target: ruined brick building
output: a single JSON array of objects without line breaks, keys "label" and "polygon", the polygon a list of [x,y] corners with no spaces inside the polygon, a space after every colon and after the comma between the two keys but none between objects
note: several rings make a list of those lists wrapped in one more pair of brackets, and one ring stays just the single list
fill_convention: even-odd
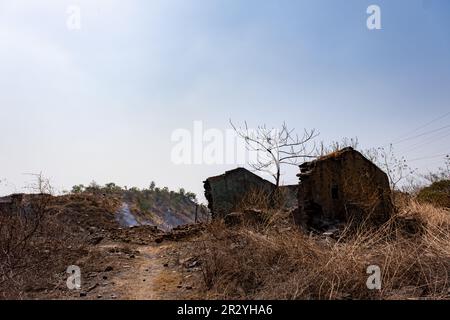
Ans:
[{"label": "ruined brick building", "polygon": [[221,175],[208,178],[204,183],[205,196],[208,201],[208,208],[211,210],[212,218],[223,217],[229,213],[237,209],[239,205],[248,192],[255,191],[265,192],[268,194],[272,193],[275,189],[275,185],[252,173],[244,168],[236,168],[236,169],[228,171]]},{"label": "ruined brick building", "polygon": [[382,223],[388,220],[393,210],[390,187],[387,175],[372,162],[363,156],[360,152],[348,147],[313,161],[304,163],[300,167],[301,171],[298,175],[300,179],[298,194],[298,203],[299,207],[295,217],[297,223],[320,229],[332,224],[352,220],[356,222],[366,221],[376,224]]},{"label": "ruined brick building", "polygon": [[12,195],[4,197],[0,197],[0,213],[4,213],[17,212],[22,205],[25,194],[13,194]]},{"label": "ruined brick building", "polygon": [[[393,207],[390,196],[390,189],[387,175],[373,163],[357,151],[351,148],[345,148],[341,150],[301,165],[299,175],[300,181],[298,186],[287,186],[283,187],[288,194],[296,193],[296,204],[297,209],[293,215],[296,223],[309,228],[324,229],[331,225],[351,220],[357,222],[366,221],[377,224],[384,222],[390,217]],[[209,178],[204,182],[205,194],[213,218],[223,217],[235,210],[246,194],[252,190],[263,190],[270,194],[276,189],[275,185],[243,168],[237,168],[222,175]]]},{"label": "ruined brick building", "polygon": [[51,199],[51,195],[47,194],[14,194],[4,197],[0,197],[0,214],[18,214],[31,215],[38,207],[47,202]]}]

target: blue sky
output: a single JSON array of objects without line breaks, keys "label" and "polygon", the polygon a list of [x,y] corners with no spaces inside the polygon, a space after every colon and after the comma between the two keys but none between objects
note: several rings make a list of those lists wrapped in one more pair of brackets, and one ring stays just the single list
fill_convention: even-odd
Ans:
[{"label": "blue sky", "polygon": [[[153,180],[159,185],[175,189],[182,187],[201,194],[203,178],[220,173],[234,165],[176,165],[171,162],[172,132],[179,128],[192,129],[193,121],[201,120],[206,128],[227,129],[229,117],[237,122],[248,121],[251,127],[264,123],[276,127],[284,121],[296,129],[315,128],[321,132],[319,140],[328,141],[357,136],[363,147],[377,147],[402,138],[409,132],[450,111],[450,2],[443,0],[389,0],[268,1],[206,0],[124,1],[113,0],[51,1],[0,0],[0,180],[0,192],[21,191],[31,178],[23,173],[42,171],[59,190],[69,189],[73,184],[114,181],[121,185],[145,187]],[[432,170],[444,162],[438,155],[450,152],[449,129],[393,145],[396,151],[412,160],[411,165],[423,171]],[[375,4],[381,7],[382,30],[367,30],[367,6]],[[66,26],[68,5],[78,5],[81,11],[81,30],[69,30]],[[450,125],[449,115],[414,133],[418,134]],[[284,183],[296,183],[295,168],[287,171],[283,177]]]}]

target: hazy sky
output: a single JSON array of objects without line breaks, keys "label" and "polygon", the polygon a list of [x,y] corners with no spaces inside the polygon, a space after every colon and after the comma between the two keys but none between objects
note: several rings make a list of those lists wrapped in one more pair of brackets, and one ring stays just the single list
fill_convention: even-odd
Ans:
[{"label": "hazy sky", "polygon": [[[364,147],[375,147],[398,141],[394,146],[397,152],[411,160],[411,165],[425,171],[444,163],[442,154],[450,153],[450,116],[441,117],[450,109],[450,1],[444,0],[331,0],[327,1],[195,0],[128,1],[0,0],[0,180],[0,194],[21,190],[31,178],[26,173],[43,172],[58,190],[70,189],[72,185],[96,180],[100,184],[113,181],[120,185],[146,187],[153,179],[158,185],[176,189],[180,187],[202,194],[202,180],[236,165],[176,165],[171,161],[172,133],[181,128],[192,130],[194,120],[202,121],[204,128],[228,129],[228,118],[238,122],[248,120],[250,127],[262,123],[278,127],[284,120],[295,129],[316,128],[321,132],[319,139],[327,141],[357,136]],[[381,7],[382,30],[368,30],[366,8],[373,3]],[[72,30],[67,27],[69,5],[80,8],[81,30]],[[296,183],[295,168],[283,175],[284,183]]]}]

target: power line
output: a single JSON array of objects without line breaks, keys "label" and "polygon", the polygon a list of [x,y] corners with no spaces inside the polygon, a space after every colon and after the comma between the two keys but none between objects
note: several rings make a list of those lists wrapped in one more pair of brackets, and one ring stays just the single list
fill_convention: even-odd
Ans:
[{"label": "power line", "polygon": [[429,162],[425,162],[427,163],[422,165],[424,166],[434,166],[439,164],[441,165],[445,165],[445,160],[443,163],[442,158],[441,160],[437,160]]},{"label": "power line", "polygon": [[412,145],[411,145],[409,149],[403,152],[404,153],[408,153],[428,144],[430,144],[440,140],[449,136],[450,136],[450,130],[443,135],[441,133],[437,135],[434,135],[428,139],[427,139],[424,141],[419,142]]},{"label": "power line", "polygon": [[409,160],[407,161],[410,162],[421,160],[432,159],[440,157],[448,157],[450,153],[444,153],[446,154],[441,154],[432,156],[417,158]]},{"label": "power line", "polygon": [[[420,126],[400,136],[397,140],[402,139],[405,137],[426,127],[433,123],[434,123],[450,115],[450,112],[447,112],[442,115]],[[399,143],[397,142],[393,142],[393,144],[395,143]]]},{"label": "power line", "polygon": [[397,144],[414,139],[415,139],[419,137],[423,137],[422,136],[437,132],[447,128],[450,128],[450,125],[446,125],[446,126],[438,128],[438,129],[431,130],[414,136],[405,138],[405,139],[400,140],[392,143],[393,144]]}]

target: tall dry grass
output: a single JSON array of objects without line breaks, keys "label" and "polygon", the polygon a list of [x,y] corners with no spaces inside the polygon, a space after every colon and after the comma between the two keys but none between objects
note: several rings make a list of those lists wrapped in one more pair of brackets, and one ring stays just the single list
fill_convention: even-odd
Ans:
[{"label": "tall dry grass", "polygon": [[[218,221],[211,225],[207,236],[199,247],[203,263],[203,272],[204,284],[210,298],[235,299],[396,299],[419,298],[444,299],[449,298],[450,246],[450,212],[412,201],[403,207],[386,223],[377,229],[366,226],[344,230],[338,239],[333,239],[300,231],[291,224],[289,215],[278,212],[274,214],[275,219],[265,219],[264,225],[242,225],[230,228]],[[365,284],[368,278],[367,269],[369,265],[378,265],[381,270],[381,290],[369,290]]]}]

